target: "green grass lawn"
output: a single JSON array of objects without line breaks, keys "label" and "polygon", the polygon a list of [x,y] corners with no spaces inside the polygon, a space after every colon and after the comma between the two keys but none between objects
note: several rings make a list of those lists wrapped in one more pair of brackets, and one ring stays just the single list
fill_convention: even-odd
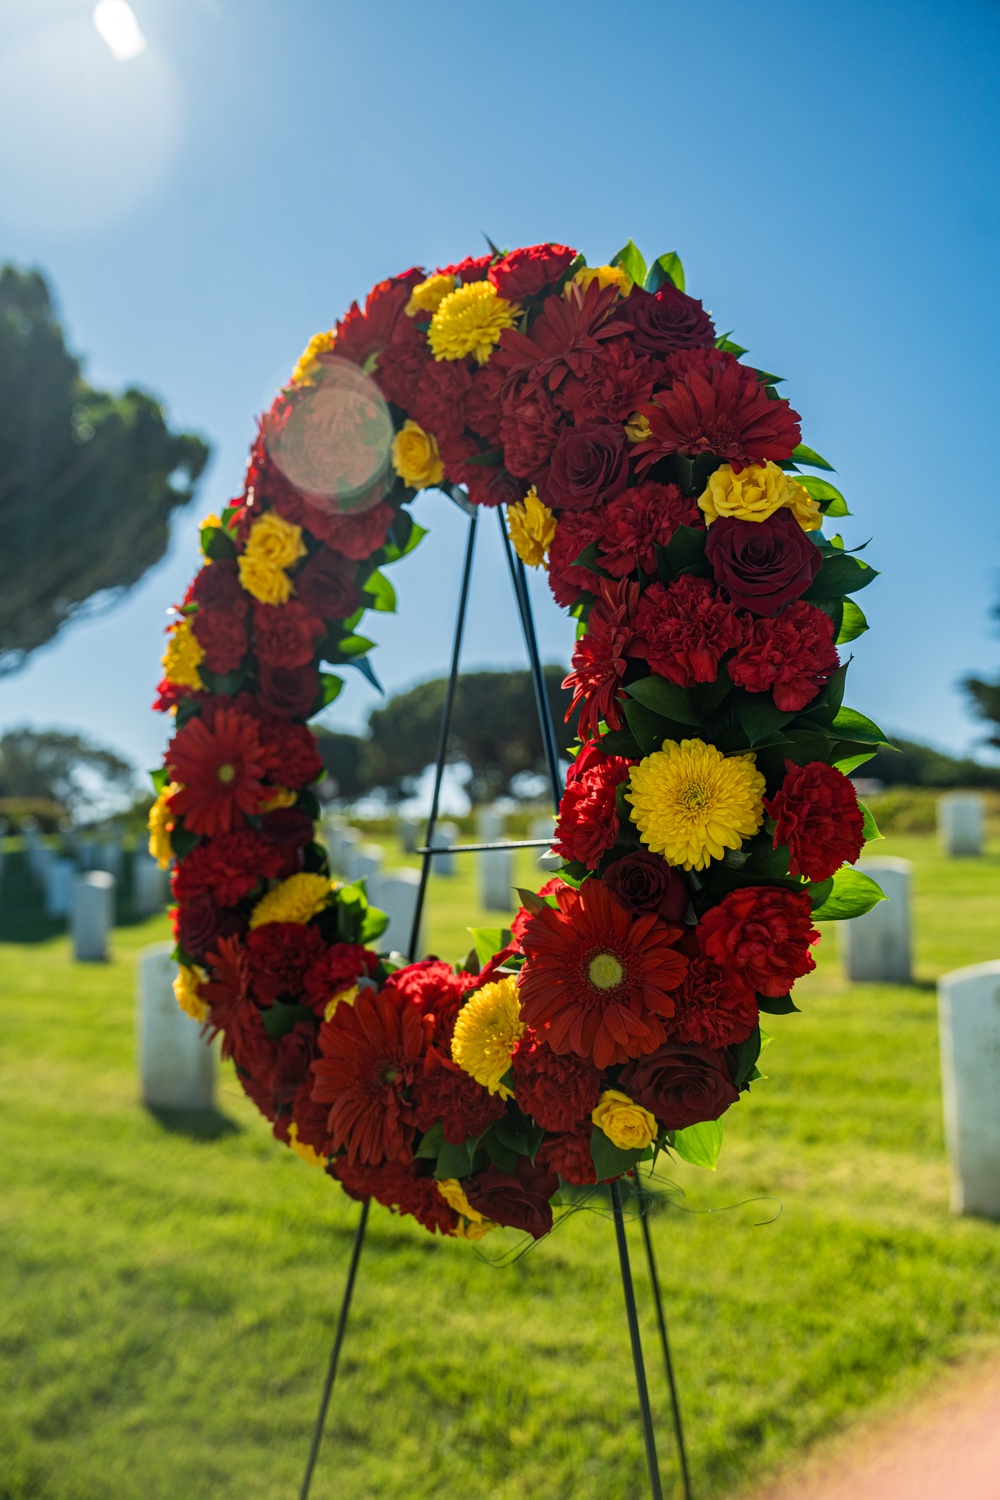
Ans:
[{"label": "green grass lawn", "polygon": [[[0,1500],[284,1500],[297,1494],[358,1209],[322,1175],[276,1145],[226,1070],[215,1119],[161,1120],[138,1106],[132,1041],[135,952],[167,931],[163,918],[117,931],[111,964],[75,967],[62,938],[0,948]],[[718,1173],[677,1165],[684,1197],[653,1219],[699,1500],[744,1491],[806,1446],[877,1403],[904,1398],[947,1362],[1000,1343],[1000,1225],[950,1217],[941,1132],[934,976],[1000,953],[1000,843],[982,861],[942,862],[931,839],[906,836],[877,846],[917,862],[918,985],[845,987],[828,933],[819,971],[796,991],[804,1014],[768,1020],[767,1080],[731,1111]],[[611,1224],[601,1211],[576,1212],[526,1258],[498,1269],[468,1245],[441,1241],[375,1207],[314,1496],[319,1500],[453,1495],[511,1500],[633,1500],[645,1493],[643,1458]],[[471,870],[433,883],[431,946],[452,959],[468,949],[467,923],[499,924],[475,909]],[[667,1494],[679,1493],[638,1225],[631,1236]],[[533,879],[526,854],[518,878]]]}]

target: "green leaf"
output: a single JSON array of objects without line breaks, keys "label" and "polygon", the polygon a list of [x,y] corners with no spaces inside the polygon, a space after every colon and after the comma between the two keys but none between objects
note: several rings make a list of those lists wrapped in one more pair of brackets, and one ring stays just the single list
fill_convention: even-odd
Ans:
[{"label": "green leaf", "polygon": [[883,731],[863,714],[851,708],[841,707],[829,728],[841,740],[860,743],[891,746]]},{"label": "green leaf", "polygon": [[512,1174],[516,1172],[520,1155],[497,1138],[495,1127],[491,1127],[482,1138],[481,1143],[491,1160],[505,1173]]},{"label": "green leaf", "polygon": [[603,1181],[621,1176],[643,1158],[645,1152],[643,1148],[624,1150],[614,1145],[604,1132],[595,1125],[591,1137],[591,1153],[598,1181]]},{"label": "green leaf", "polygon": [[837,759],[833,763],[834,768],[849,776],[858,768],[872,759],[876,752],[872,750]]},{"label": "green leaf", "polygon": [[[415,522],[410,512],[404,508],[399,508],[390,527],[388,538],[382,550],[385,563],[392,563],[409,554],[426,534],[427,530]],[[351,620],[352,626],[357,620]]]},{"label": "green leaf", "polygon": [[856,592],[870,584],[880,574],[862,559],[840,552],[827,554],[820,570],[810,588],[803,597],[807,600],[829,599]]},{"label": "green leaf", "polygon": [[651,264],[645,279],[645,290],[655,293],[660,290],[665,283],[669,282],[682,292],[685,290],[685,276],[681,261],[676,252],[672,251],[661,255]]},{"label": "green leaf", "polygon": [[200,837],[192,831],[178,823],[173,829],[170,835],[171,846],[178,859],[182,859],[195,847],[200,843]]},{"label": "green leaf", "polygon": [[637,758],[641,753],[639,746],[628,728],[615,731],[609,731],[602,735],[600,741],[600,747],[604,753],[612,755],[620,755],[632,759]]},{"label": "green leaf", "polygon": [[501,449],[495,448],[485,450],[465,458],[461,462],[479,467],[496,467],[502,463],[503,453]]},{"label": "green leaf", "polygon": [[833,889],[824,904],[813,912],[813,920],[820,921],[847,920],[864,914],[869,911],[880,901],[886,898],[877,883],[869,876],[849,864],[837,871],[833,877]]},{"label": "green leaf", "polygon": [[268,1034],[272,1039],[277,1040],[291,1031],[299,1021],[316,1021],[316,1014],[311,1008],[298,1004],[284,1004],[279,1002],[260,1011],[261,1019]]},{"label": "green leaf", "polygon": [[373,602],[370,607],[379,612],[396,612],[396,596],[392,584],[379,569],[375,569],[368,577],[362,585],[362,592],[372,598]]},{"label": "green leaf", "polygon": [[811,882],[806,888],[811,904],[813,912],[822,906],[832,891],[833,887],[832,876],[820,882]]},{"label": "green leaf", "polygon": [[470,933],[476,953],[481,965],[485,966],[499,952],[505,947],[510,938],[509,930],[501,928],[491,929],[470,927],[465,929]]},{"label": "green leaf", "polygon": [[722,1145],[724,1131],[721,1120],[701,1122],[673,1132],[672,1147],[677,1154],[690,1163],[714,1171]]},{"label": "green leaf", "polygon": [[436,1158],[444,1142],[442,1122],[436,1122],[424,1134],[415,1155],[417,1159],[432,1159]]},{"label": "green leaf", "polygon": [[762,693],[748,695],[740,701],[738,708],[740,722],[751,748],[759,744],[780,729],[794,717],[793,713],[783,712],[777,708],[769,694]]},{"label": "green leaf", "polygon": [[800,484],[820,506],[826,516],[837,517],[851,515],[846,502],[840,491],[826,480],[813,475],[802,474],[796,477],[796,483]]},{"label": "green leaf", "polygon": [[732,341],[729,334],[717,337],[716,342],[716,348],[724,352],[728,352],[738,358],[750,351]]},{"label": "green leaf", "polygon": [[858,805],[862,812],[864,821],[863,828],[863,836],[866,843],[882,840],[884,836],[881,834],[874,816],[865,803],[859,800]]},{"label": "green leaf", "polygon": [[768,997],[757,994],[757,1002],[759,1010],[768,1014],[781,1015],[798,1012],[799,1008],[793,1002],[790,995],[786,995],[779,997]]},{"label": "green leaf", "polygon": [[634,283],[641,287],[646,276],[646,267],[644,258],[641,253],[630,238],[626,245],[611,260],[610,265],[623,267]]},{"label": "green leaf", "polygon": [[361,924],[359,942],[363,944],[371,943],[387,929],[390,919],[387,913],[369,904]]},{"label": "green leaf", "polygon": [[682,572],[696,571],[705,568],[705,553],[706,531],[681,524],[676,530],[666,548],[656,546],[659,580],[668,585]]},{"label": "green leaf", "polygon": [[726,1050],[729,1063],[735,1085],[740,1089],[749,1080],[755,1069],[763,1044],[760,1028],[756,1026],[748,1039],[730,1046]]},{"label": "green leaf", "polygon": [[835,473],[833,466],[812,449],[804,444],[799,444],[793,451],[791,458],[794,463],[803,464]]},{"label": "green leaf", "polygon": [[215,673],[206,668],[203,663],[199,667],[198,672],[207,690],[216,695],[232,695],[238,692],[245,682],[245,673],[241,670],[224,674]]},{"label": "green leaf", "polygon": [[701,721],[691,702],[689,691],[652,674],[626,687],[625,692],[632,698],[659,715],[685,725],[699,727]]},{"label": "green leaf", "polygon": [[157,794],[159,794],[170,781],[170,774],[166,766],[162,766],[148,772],[150,779]]},{"label": "green leaf", "polygon": [[[443,1140],[438,1155],[434,1175],[436,1180],[456,1179],[468,1176],[472,1170],[472,1160],[468,1141],[457,1146]],[[475,1140],[470,1144],[475,1145]]]},{"label": "green leaf", "polygon": [[633,699],[628,699],[623,706],[629,729],[643,756],[649,755],[661,749],[665,740],[673,737],[669,732],[667,723],[663,718]]},{"label": "green leaf", "polygon": [[596,574],[601,577],[608,578],[612,576],[600,566],[597,560],[598,548],[598,541],[593,541],[586,546],[577,558],[573,560],[572,566],[578,566]]},{"label": "green leaf", "polygon": [[321,690],[320,697],[320,708],[326,707],[338,697],[343,687],[343,679],[333,673],[321,672],[320,677]]},{"label": "green leaf", "polygon": [[375,646],[375,642],[361,635],[352,633],[341,638],[337,645],[337,655],[349,659],[363,655]]},{"label": "green leaf", "polygon": [[854,600],[846,598],[843,603],[843,612],[839,630],[836,636],[835,644],[839,645],[848,643],[862,634],[869,628],[867,620],[863,612]]},{"label": "green leaf", "polygon": [[203,554],[208,558],[216,561],[233,559],[236,555],[236,549],[234,541],[228,532],[222,528],[216,527],[202,527],[200,534],[200,544]]}]

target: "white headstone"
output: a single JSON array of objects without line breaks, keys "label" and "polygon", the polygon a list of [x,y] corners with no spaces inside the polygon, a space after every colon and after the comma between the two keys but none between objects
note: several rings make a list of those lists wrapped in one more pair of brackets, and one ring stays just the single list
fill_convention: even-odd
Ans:
[{"label": "white headstone", "polygon": [[[367,888],[370,902],[387,913],[390,919],[388,929],[373,943],[378,951],[384,953],[393,951],[404,955],[408,954],[420,880],[420,872],[410,869],[398,869],[376,874],[369,880]],[[421,922],[415,957],[420,958],[426,952],[426,910]]]},{"label": "white headstone", "polygon": [[908,860],[886,856],[858,861],[857,867],[877,882],[887,897],[865,915],[837,923],[839,948],[846,978],[856,982],[911,983],[912,977],[911,893],[913,865]]},{"label": "white headstone", "polygon": [[478,808],[476,815],[476,824],[477,842],[496,842],[504,837],[505,819],[503,813],[493,806],[489,805]]},{"label": "white headstone", "polygon": [[134,911],[141,915],[151,915],[162,911],[166,903],[168,891],[168,876],[166,871],[161,870],[157,861],[145,850],[139,849],[134,852],[132,862],[132,903]]},{"label": "white headstone", "polygon": [[67,857],[54,857],[49,863],[45,879],[45,905],[46,915],[52,918],[66,917],[70,912],[73,882],[76,874],[76,866],[74,861]]},{"label": "white headstone", "polygon": [[432,847],[446,851],[432,856],[432,870],[435,874],[449,878],[454,876],[456,868],[455,857],[450,851],[452,845],[460,841],[460,831],[455,823],[443,822],[436,826]]},{"label": "white headstone", "polygon": [[951,1206],[955,1213],[980,1215],[1000,1221],[1000,959],[960,969],[940,977],[938,990],[942,1078],[945,1130],[952,1170]]},{"label": "white headstone", "polygon": [[414,854],[423,837],[424,825],[422,821],[411,817],[401,817],[398,822],[398,834],[402,851],[408,854]]},{"label": "white headstone", "polygon": [[179,1008],[172,986],[178,967],[171,957],[173,944],[166,942],[148,946],[139,953],[137,995],[137,1034],[141,1097],[147,1105],[164,1109],[209,1110],[214,1104],[216,1064],[214,1050],[204,1039],[199,1024]]},{"label": "white headstone", "polygon": [[950,857],[978,856],[982,855],[984,813],[982,796],[976,793],[948,793],[938,798],[937,807],[938,835],[941,852]]},{"label": "white headstone", "polygon": [[[531,822],[529,837],[533,839],[550,837],[554,836],[555,821],[553,814],[535,819]],[[553,872],[561,868],[564,861],[561,856],[555,853],[550,848],[538,852],[537,863],[540,868],[547,872]]]},{"label": "white headstone", "polygon": [[357,881],[363,879],[371,879],[382,867],[384,852],[380,845],[368,843],[356,845],[349,853],[344,874],[349,881]]},{"label": "white headstone", "polygon": [[105,961],[108,955],[108,937],[113,923],[115,887],[114,877],[105,872],[93,871],[77,874],[73,880],[70,908],[70,928],[75,960],[80,961]]},{"label": "white headstone", "polygon": [[510,849],[497,849],[480,853],[475,856],[478,862],[480,886],[480,903],[484,910],[509,913],[515,908],[517,899],[514,893],[514,851]]},{"label": "white headstone", "polygon": [[332,873],[344,879],[353,879],[350,870],[355,849],[360,845],[361,837],[357,829],[338,822],[331,822],[327,827],[327,845]]},{"label": "white headstone", "polygon": [[113,875],[117,881],[121,881],[124,871],[124,860],[122,843],[120,839],[113,839],[105,843],[97,846],[95,858],[94,868],[103,870]]}]

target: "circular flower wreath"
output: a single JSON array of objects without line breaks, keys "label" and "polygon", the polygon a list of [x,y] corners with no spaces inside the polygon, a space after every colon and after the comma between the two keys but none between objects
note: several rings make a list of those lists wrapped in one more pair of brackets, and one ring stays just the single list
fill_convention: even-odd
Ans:
[{"label": "circular flower wreath", "polygon": [[[496,1224],[544,1234],[561,1187],[615,1179],[663,1149],[709,1165],[719,1149],[719,1119],[759,1075],[760,1012],[789,1012],[793,982],[813,968],[814,920],[858,915],[881,895],[851,864],[875,832],[846,775],[884,741],[876,725],[841,704],[845,671],[835,648],[867,627],[851,596],[876,574],[820,526],[848,508],[830,482],[802,470],[831,467],[800,441],[799,420],[770,374],[752,367],[685,289],[678,257],[665,254],[648,271],[632,242],[608,265],[591,268],[569,247],[543,244],[383,281],[330,332],[315,337],[261,425],[241,495],[200,533],[205,559],[170,627],[158,706],[177,715],[151,818],[151,849],[172,872],[180,1005],[214,1034],[276,1136],[344,1185],[444,1234],[477,1240]],[[511,539],[525,563],[546,568],[553,595],[579,622],[569,677],[581,738],[560,808],[556,845],[565,867],[517,912],[509,944],[475,973],[432,958],[404,964],[372,947],[386,923],[359,886],[335,883],[315,831],[321,760],[306,721],[334,698],[341,681],[320,664],[361,663],[371,643],[356,632],[363,610],[393,607],[382,566],[406,554],[423,535],[405,507],[422,487],[461,485],[475,505],[506,505]],[[332,363],[346,360],[374,379],[391,415],[393,473],[359,513],[333,514],[282,474],[268,443]]]}]

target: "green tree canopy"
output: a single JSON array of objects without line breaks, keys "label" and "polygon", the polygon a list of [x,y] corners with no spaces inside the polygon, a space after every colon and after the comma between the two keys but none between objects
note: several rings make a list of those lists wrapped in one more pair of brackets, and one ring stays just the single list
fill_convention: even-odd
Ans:
[{"label": "green tree canopy", "polygon": [[80,735],[57,730],[35,730],[25,726],[7,730],[0,738],[0,800],[38,799],[61,805],[78,821],[91,814],[102,815],[115,808],[127,806],[136,791],[136,769],[115,752]]},{"label": "green tree canopy", "polygon": [[151,396],[131,387],[119,397],[93,388],[82,378],[80,361],[67,350],[46,282],[38,272],[22,272],[7,264],[0,271],[0,553],[5,569],[0,597],[0,673],[15,670],[29,653],[45,643],[94,595],[118,595],[136,583],[166,552],[172,511],[189,502],[210,453],[201,437],[169,429],[161,405]]}]

